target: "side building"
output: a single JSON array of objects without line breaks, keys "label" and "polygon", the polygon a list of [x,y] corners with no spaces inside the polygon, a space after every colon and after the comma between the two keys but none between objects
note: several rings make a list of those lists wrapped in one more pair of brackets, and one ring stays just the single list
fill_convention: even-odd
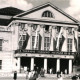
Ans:
[{"label": "side building", "polygon": [[14,12],[10,11],[11,8],[9,8],[10,13],[7,10],[6,14],[4,13],[8,8],[3,9],[2,8],[3,12],[1,10],[0,20],[0,72],[12,72],[16,70],[18,72],[23,72],[27,69],[32,70],[37,68],[38,66],[39,70],[44,67],[46,73],[48,73],[49,69],[53,68],[53,72],[54,74],[58,71],[65,73],[65,69],[67,72],[67,74],[71,74],[73,70],[73,66],[74,54],[76,54],[78,51],[78,31],[79,25],[78,21],[60,9],[54,5],[50,3],[45,3],[45,4],[38,6],[27,11],[23,11],[13,8],[12,7],[13,11]]}]

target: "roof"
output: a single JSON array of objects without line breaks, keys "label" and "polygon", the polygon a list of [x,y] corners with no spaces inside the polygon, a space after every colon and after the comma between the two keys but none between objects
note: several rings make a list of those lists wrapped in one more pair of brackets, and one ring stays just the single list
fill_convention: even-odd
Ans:
[{"label": "roof", "polygon": [[49,2],[46,3],[41,5],[33,8],[29,10],[28,10],[25,12],[19,14],[13,17],[21,17],[25,15],[29,14],[37,10],[44,8],[48,6],[50,6],[56,10],[64,15],[75,22],[80,22],[74,18],[66,13],[67,12],[62,11],[61,9]]},{"label": "roof", "polygon": [[[1,15],[5,16],[3,15],[7,16],[7,20],[5,17],[3,18],[0,17],[0,25],[2,25],[7,26],[13,19],[17,19],[20,18],[26,14],[26,15],[31,13],[37,10],[44,8],[48,6],[50,6],[64,15],[70,19],[74,21],[74,23],[80,22],[79,21],[69,15],[54,5],[49,2],[44,4],[43,4],[39,6],[33,8],[29,10],[25,11],[12,7],[8,7],[0,9],[0,15],[3,16]],[[9,20],[8,17],[8,16],[10,16]]]},{"label": "roof", "polygon": [[7,7],[5,8],[1,8],[0,11],[0,15],[3,15],[14,16],[23,12],[25,11],[12,7]]},{"label": "roof", "polygon": [[0,25],[7,26],[11,21],[11,19],[0,19]]},{"label": "roof", "polygon": [[[1,8],[0,11],[0,17],[1,15],[0,20],[0,25],[2,25],[6,26],[12,21],[12,17],[25,11],[12,7],[7,7],[5,8]],[[10,17],[10,18],[7,17],[11,16]],[[6,16],[6,17],[5,18],[5,16]]]}]

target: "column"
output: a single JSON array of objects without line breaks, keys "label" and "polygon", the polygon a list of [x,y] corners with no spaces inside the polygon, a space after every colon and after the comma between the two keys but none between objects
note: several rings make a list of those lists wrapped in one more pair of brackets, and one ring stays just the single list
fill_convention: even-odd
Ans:
[{"label": "column", "polygon": [[47,58],[45,58],[44,61],[44,68],[46,74],[47,72]]},{"label": "column", "polygon": [[56,72],[60,71],[60,59],[58,57],[57,61],[57,65]]},{"label": "column", "polygon": [[34,58],[31,58],[31,70],[34,70]]},{"label": "column", "polygon": [[18,57],[17,64],[17,71],[20,72],[20,57]]},{"label": "column", "polygon": [[72,60],[70,58],[69,63],[69,74],[73,73],[72,72]]}]

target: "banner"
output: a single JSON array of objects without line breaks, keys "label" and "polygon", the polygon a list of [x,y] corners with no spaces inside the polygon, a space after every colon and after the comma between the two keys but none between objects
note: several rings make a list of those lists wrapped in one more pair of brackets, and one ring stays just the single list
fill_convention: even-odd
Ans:
[{"label": "banner", "polygon": [[75,36],[75,31],[73,31],[74,39],[74,45],[77,52],[77,40]]},{"label": "banner", "polygon": [[61,27],[61,29],[57,39],[56,49],[59,49],[59,43],[60,45],[59,41],[60,42],[59,40],[61,37],[63,33],[63,27]]},{"label": "banner", "polygon": [[37,47],[37,41],[38,31],[36,30],[35,40],[34,45],[34,49],[38,48]]},{"label": "banner", "polygon": [[65,39],[65,38],[62,34],[62,37],[59,43],[59,51],[63,50],[62,49],[63,44]]}]

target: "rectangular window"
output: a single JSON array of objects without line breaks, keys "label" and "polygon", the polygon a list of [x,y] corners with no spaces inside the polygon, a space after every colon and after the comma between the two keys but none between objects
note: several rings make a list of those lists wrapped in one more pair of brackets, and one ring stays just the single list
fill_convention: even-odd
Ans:
[{"label": "rectangular window", "polygon": [[19,49],[22,49],[24,41],[26,40],[26,35],[20,35],[19,47]]},{"label": "rectangular window", "polygon": [[49,32],[49,25],[45,25],[45,32]]},{"label": "rectangular window", "polygon": [[59,38],[59,51],[61,51],[62,47],[62,38]]},{"label": "rectangular window", "polygon": [[70,26],[68,29],[68,34],[71,35],[72,33],[72,28]]},{"label": "rectangular window", "polygon": [[37,25],[35,24],[33,24],[32,28],[34,32],[37,28]]},{"label": "rectangular window", "polygon": [[0,60],[0,69],[2,69],[2,60]]},{"label": "rectangular window", "polygon": [[0,39],[0,51],[2,51],[2,39]]},{"label": "rectangular window", "polygon": [[50,37],[45,37],[44,40],[44,50],[49,50],[50,46]]},{"label": "rectangular window", "polygon": [[25,23],[21,23],[20,26],[20,31],[22,31],[25,27]]},{"label": "rectangular window", "polygon": [[72,39],[68,38],[67,42],[67,46],[68,52],[72,52]]},{"label": "rectangular window", "polygon": [[37,39],[37,42],[35,42],[35,38],[36,38],[35,36],[32,36],[32,50],[34,50],[34,46],[36,43],[36,46],[35,50],[38,50],[39,49],[38,44],[39,40],[37,35]]},{"label": "rectangular window", "polygon": [[57,33],[59,33],[61,29],[61,26],[57,26]]}]

